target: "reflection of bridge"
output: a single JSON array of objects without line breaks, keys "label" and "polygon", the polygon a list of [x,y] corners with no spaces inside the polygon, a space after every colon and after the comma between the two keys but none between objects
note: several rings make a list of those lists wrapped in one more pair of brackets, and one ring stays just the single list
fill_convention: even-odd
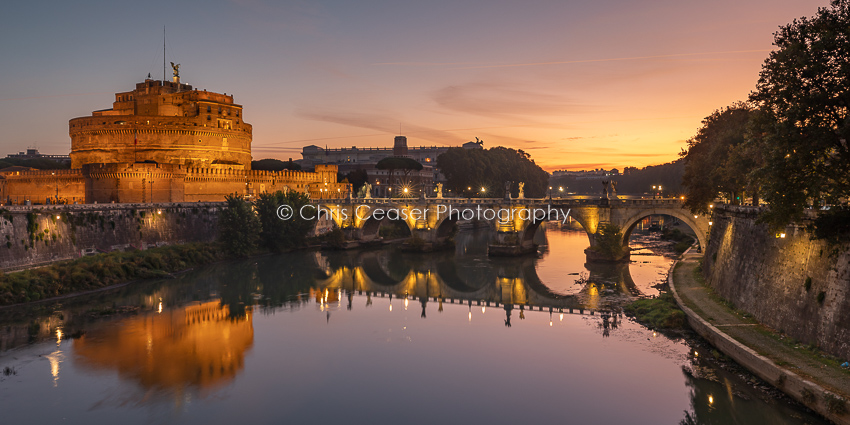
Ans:
[{"label": "reflection of bridge", "polygon": [[603,223],[613,223],[623,230],[624,236],[622,243],[626,246],[633,228],[644,218],[651,215],[667,215],[677,218],[693,230],[701,246],[706,246],[706,238],[709,228],[709,217],[693,215],[686,210],[681,199],[655,199],[649,200],[553,198],[547,199],[447,198],[425,199],[401,198],[385,199],[345,199],[316,201],[317,205],[333,220],[336,226],[345,230],[350,239],[369,241],[377,238],[380,225],[386,220],[396,219],[405,223],[413,236],[422,240],[426,248],[444,243],[451,235],[455,224],[459,221],[472,219],[487,223],[495,232],[489,244],[491,255],[516,255],[534,251],[533,235],[545,217],[563,219],[567,215],[583,226],[588,236],[590,245],[594,247],[597,232]]},{"label": "reflection of bridge", "polygon": [[347,293],[350,304],[353,293],[365,294],[369,297],[395,297],[420,302],[424,318],[428,302],[438,303],[441,312],[443,302],[505,309],[509,319],[511,310],[527,311],[531,310],[583,314],[594,314],[594,310],[607,308],[601,294],[606,288],[619,292],[635,293],[636,289],[630,278],[627,265],[610,266],[607,274],[596,272],[580,284],[580,289],[570,296],[552,292],[537,276],[534,257],[526,257],[501,260],[488,266],[482,266],[479,260],[459,261],[453,253],[433,254],[426,257],[383,250],[379,251],[364,251],[334,252],[326,255],[315,253],[321,274],[314,279],[320,293],[337,299]]}]

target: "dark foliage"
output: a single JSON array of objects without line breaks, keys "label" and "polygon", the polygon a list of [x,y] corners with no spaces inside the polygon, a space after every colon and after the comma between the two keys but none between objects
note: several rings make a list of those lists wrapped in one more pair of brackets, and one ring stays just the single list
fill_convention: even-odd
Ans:
[{"label": "dark foliage", "polygon": [[764,163],[758,170],[763,196],[771,207],[762,219],[776,228],[801,218],[807,205],[826,203],[834,204],[850,196],[850,127],[848,108],[850,104],[850,0],[833,0],[830,6],[819,9],[814,17],[797,19],[779,29],[774,36],[775,49],[764,62],[756,90],[749,98],[759,107],[760,112],[753,126],[753,133],[764,156]]},{"label": "dark foliage", "polygon": [[[518,194],[518,182],[525,182],[524,193],[526,197],[544,197],[547,191],[549,175],[532,160],[529,154],[523,151],[502,147],[495,147],[490,149],[473,149],[451,148],[437,158],[437,164],[447,179],[447,187],[455,195],[471,197],[500,197],[504,195],[505,182],[511,182],[511,192],[514,197]],[[482,186],[486,191],[481,191]]]},{"label": "dark foliage", "polygon": [[[255,203],[256,209],[262,228],[260,235],[260,242],[262,247],[273,252],[283,252],[305,246],[307,235],[313,227],[314,222],[301,217],[300,210],[310,202],[305,194],[293,191],[285,192],[278,191],[274,193],[262,193]],[[292,217],[286,220],[282,219],[278,216],[278,208],[286,204],[291,208]],[[306,212],[311,207],[304,207]],[[312,210],[311,214],[316,213]]]},{"label": "dark foliage", "polygon": [[56,161],[49,159],[28,159],[4,158],[0,160],[0,169],[15,166],[28,167],[38,169],[69,169],[71,164]]},{"label": "dark foliage", "polygon": [[229,254],[239,257],[247,256],[255,252],[258,246],[259,237],[262,227],[259,219],[253,209],[253,204],[238,195],[227,195],[226,200],[227,206],[219,213],[219,239],[223,247]]},{"label": "dark foliage", "polygon": [[275,171],[290,170],[299,171],[302,169],[300,165],[294,162],[290,159],[289,161],[283,161],[276,159],[263,159],[259,160],[255,160],[250,163],[253,170]]}]

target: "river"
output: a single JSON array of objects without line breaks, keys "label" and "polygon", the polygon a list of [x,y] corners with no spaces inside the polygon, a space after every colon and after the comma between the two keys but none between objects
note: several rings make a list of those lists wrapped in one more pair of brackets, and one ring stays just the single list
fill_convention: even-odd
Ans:
[{"label": "river", "polygon": [[169,279],[137,283],[103,292],[25,307],[0,309],[0,415],[5,423],[147,424],[152,423],[422,423],[741,424],[821,424],[826,422],[747,383],[739,371],[711,360],[717,353],[679,337],[654,332],[610,310],[636,295],[655,295],[673,260],[650,234],[633,235],[633,261],[630,265],[585,266],[583,250],[589,242],[584,232],[552,228],[539,232],[540,255],[521,258],[488,258],[486,252],[487,231],[458,233],[455,252],[404,255],[392,247],[359,251],[333,252],[305,251],[217,264]]}]

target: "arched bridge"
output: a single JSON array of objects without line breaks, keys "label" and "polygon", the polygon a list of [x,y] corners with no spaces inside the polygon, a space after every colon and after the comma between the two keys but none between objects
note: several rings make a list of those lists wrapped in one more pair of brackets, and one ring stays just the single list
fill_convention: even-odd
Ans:
[{"label": "arched bridge", "polygon": [[349,239],[366,242],[377,239],[380,225],[387,220],[403,221],[410,231],[412,243],[427,251],[444,243],[452,236],[458,222],[473,222],[484,223],[495,231],[489,245],[491,255],[519,255],[537,250],[532,238],[540,224],[548,220],[576,220],[587,232],[590,246],[595,246],[597,233],[604,223],[613,223],[623,231],[622,245],[627,246],[632,231],[641,220],[651,215],[667,215],[677,218],[693,230],[701,246],[705,247],[711,217],[691,214],[681,199],[605,199],[553,198],[531,199],[469,198],[372,198],[368,199],[340,199],[314,200],[314,214],[333,222],[335,226],[344,230]]}]

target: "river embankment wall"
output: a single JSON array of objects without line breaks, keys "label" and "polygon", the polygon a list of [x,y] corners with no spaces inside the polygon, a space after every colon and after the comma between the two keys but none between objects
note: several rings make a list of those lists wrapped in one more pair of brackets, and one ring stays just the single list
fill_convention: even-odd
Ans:
[{"label": "river embankment wall", "polygon": [[787,227],[778,233],[769,231],[768,226],[757,222],[759,207],[718,206],[713,213],[709,241],[704,258],[704,271],[707,281],[721,297],[730,302],[738,309],[753,315],[758,321],[807,345],[814,344],[826,352],[844,359],[850,359],[850,258],[849,244],[831,245],[821,240],[814,240],[805,228],[816,212],[810,212],[804,221]]},{"label": "river embankment wall", "polygon": [[205,242],[216,240],[218,213],[224,203],[165,203],[160,204],[112,204],[37,206],[8,206],[0,209],[0,269],[7,271],[28,268],[95,253],[120,250],[145,249],[152,246],[194,242]]}]

